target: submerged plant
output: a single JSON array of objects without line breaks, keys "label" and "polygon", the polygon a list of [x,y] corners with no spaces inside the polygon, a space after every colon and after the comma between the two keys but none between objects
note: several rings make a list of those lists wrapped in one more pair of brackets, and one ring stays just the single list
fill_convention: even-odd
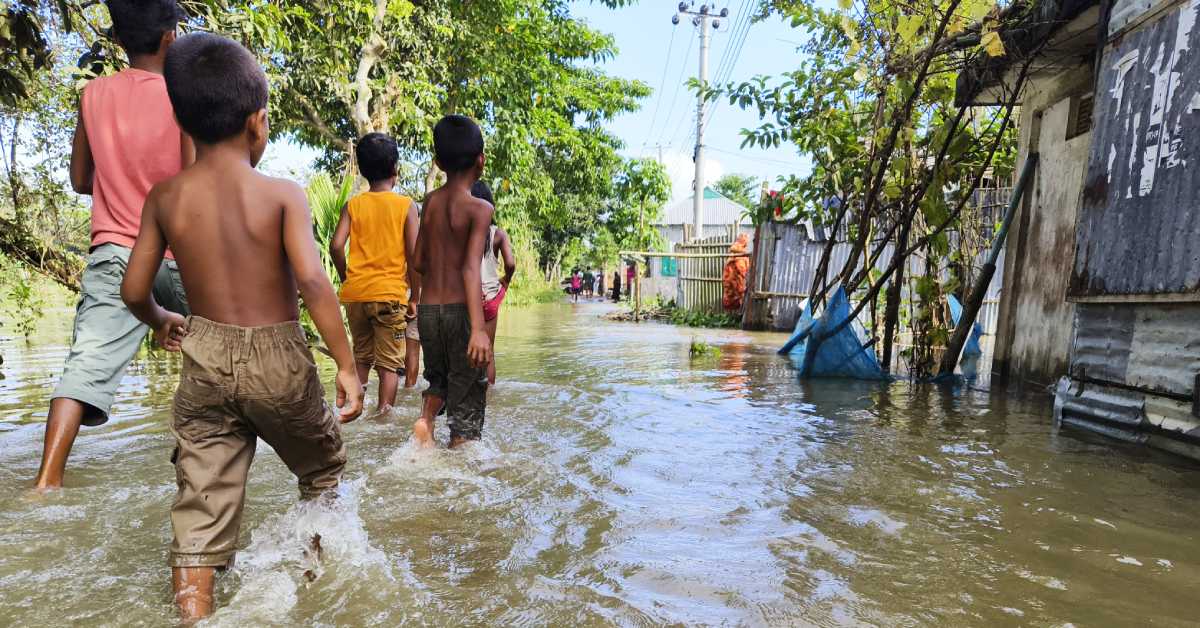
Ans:
[{"label": "submerged plant", "polygon": [[703,357],[714,357],[719,356],[721,352],[719,347],[708,344],[693,337],[690,344],[689,350],[689,354],[692,358]]}]

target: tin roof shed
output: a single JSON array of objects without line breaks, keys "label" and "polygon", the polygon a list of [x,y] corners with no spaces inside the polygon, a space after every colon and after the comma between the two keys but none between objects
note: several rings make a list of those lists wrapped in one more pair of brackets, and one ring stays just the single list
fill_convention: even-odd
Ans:
[{"label": "tin roof shed", "polygon": [[[745,214],[750,210],[707,186],[704,190],[704,224],[709,225],[750,225],[751,221]],[[672,204],[667,207],[661,220],[656,221],[655,225],[662,225],[666,226],[691,224],[693,220],[693,195]]]}]

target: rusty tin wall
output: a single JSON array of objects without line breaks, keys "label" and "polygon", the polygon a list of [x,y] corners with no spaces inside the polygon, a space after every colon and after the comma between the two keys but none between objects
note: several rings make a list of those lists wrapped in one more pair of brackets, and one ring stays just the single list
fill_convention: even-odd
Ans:
[{"label": "rusty tin wall", "polygon": [[1150,10],[1155,5],[1159,4],[1158,0],[1115,0],[1112,5],[1108,26],[1108,35],[1113,36]]},{"label": "rusty tin wall", "polygon": [[1184,303],[1178,304],[1085,304],[1077,306],[1074,343],[1070,369],[1072,379],[1110,384],[1187,401],[1192,397],[1196,374],[1200,372],[1200,305]]},{"label": "rusty tin wall", "polygon": [[1184,2],[1112,40],[1104,53],[1095,103],[1095,123],[1083,196],[1080,202],[1075,260],[1068,294],[1074,297],[1101,297],[1119,295],[1196,294],[1200,286],[1200,29],[1195,28],[1200,0]]},{"label": "rusty tin wall", "polygon": [[1076,309],[1075,334],[1069,375],[1061,380],[1055,394],[1055,418],[1060,424],[1084,429],[1200,459],[1200,421],[1193,404],[1195,379],[1200,370],[1200,304],[1123,304],[1079,303]]}]

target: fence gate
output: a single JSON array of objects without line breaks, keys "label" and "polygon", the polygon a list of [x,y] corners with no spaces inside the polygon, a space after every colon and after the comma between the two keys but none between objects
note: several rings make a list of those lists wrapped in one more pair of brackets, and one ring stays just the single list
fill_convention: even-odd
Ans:
[{"label": "fence gate", "polygon": [[708,254],[714,257],[698,258],[683,257],[678,259],[679,293],[678,306],[689,311],[716,313],[722,312],[723,280],[723,270],[726,258],[717,254],[727,254],[736,236],[736,226],[732,226],[728,234],[675,245],[675,252],[682,254]]}]

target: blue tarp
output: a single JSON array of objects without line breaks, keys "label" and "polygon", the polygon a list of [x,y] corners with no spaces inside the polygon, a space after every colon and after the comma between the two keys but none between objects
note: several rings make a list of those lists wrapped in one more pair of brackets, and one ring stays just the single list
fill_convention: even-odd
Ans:
[{"label": "blue tarp", "polygon": [[[978,372],[978,363],[982,353],[980,339],[983,333],[983,327],[979,322],[975,322],[968,338],[964,345],[959,361],[959,365],[965,378],[972,379],[976,377]],[[962,304],[952,295],[946,295],[953,323],[957,326],[961,318],[963,311]]]},{"label": "blue tarp", "polygon": [[875,380],[887,378],[880,366],[873,347],[866,342],[866,334],[861,324],[854,321],[820,343],[814,356],[805,373],[806,354],[812,336],[823,337],[849,317],[850,307],[844,288],[839,286],[830,298],[822,315],[814,319],[808,300],[803,303],[801,315],[791,338],[778,352],[782,355],[788,355],[804,377],[842,377]]}]

